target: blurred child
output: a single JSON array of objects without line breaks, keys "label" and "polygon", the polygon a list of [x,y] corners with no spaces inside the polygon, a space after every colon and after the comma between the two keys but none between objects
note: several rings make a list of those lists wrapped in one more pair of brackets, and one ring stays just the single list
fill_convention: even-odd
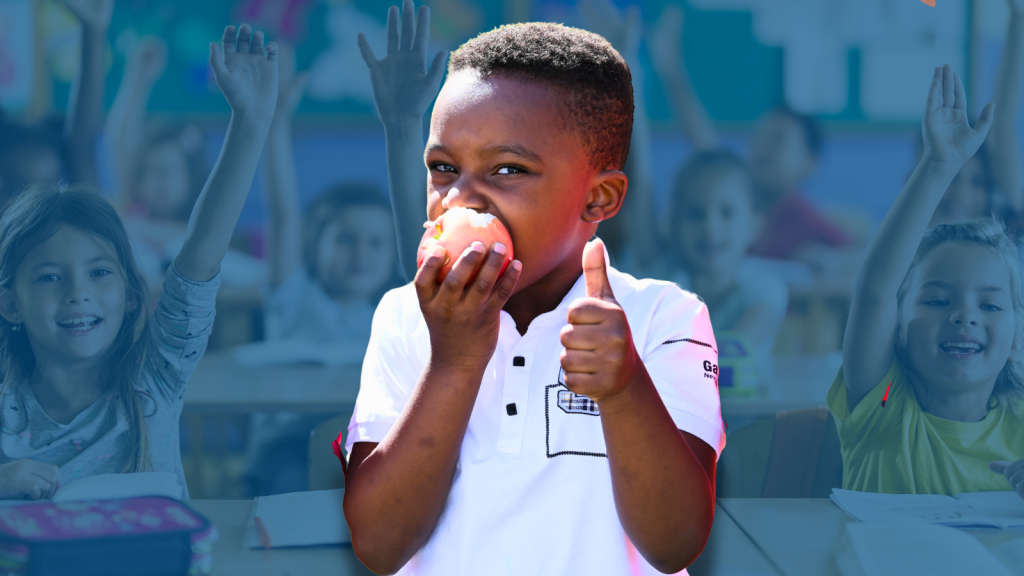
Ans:
[{"label": "blurred child", "polygon": [[[758,208],[763,214],[761,232],[749,248],[750,254],[768,258],[797,259],[810,246],[837,248],[849,243],[846,233],[826,220],[800,193],[800,187],[816,167],[821,145],[821,130],[814,119],[782,105],[767,111],[756,124],[752,138],[749,162]],[[649,38],[652,61],[670,95],[670,102],[681,122],[682,129],[697,151],[719,148],[720,139],[713,123],[692,85],[684,59],[680,57],[684,17],[681,8],[671,5],[664,9],[658,25]],[[818,261],[824,258],[812,249],[807,255]]]},{"label": "blurred child", "polygon": [[0,218],[0,366],[2,381],[0,388],[0,498],[50,498],[61,485],[92,474],[156,470],[176,473],[185,498],[189,497],[180,461],[178,426],[184,388],[206,345],[213,319],[220,264],[249,189],[272,116],[276,91],[276,45],[269,44],[264,56],[263,34],[244,26],[225,28],[223,48],[211,43],[211,63],[216,80],[233,111],[220,158],[192,214],[184,246],[168,271],[165,287],[150,319],[146,283],[138,270],[128,236],[114,208],[93,191],[42,185],[20,196]]},{"label": "blurred child", "polygon": [[[338,184],[313,200],[301,215],[292,146],[291,117],[302,96],[306,81],[305,75],[295,75],[294,52],[285,45],[281,57],[281,88],[265,156],[270,284],[265,307],[265,335],[267,340],[302,340],[304,349],[317,349],[325,355],[361,361],[368,343],[374,309],[384,292],[402,283],[398,270],[396,239],[389,202],[377,186],[366,184]],[[303,416],[296,414],[254,414],[250,428],[250,441],[255,459],[246,477],[254,496],[306,490],[307,486],[307,457],[309,436],[314,427],[328,416]]]},{"label": "blurred child", "polygon": [[1024,442],[1019,425],[1024,392],[1024,296],[1016,243],[996,220],[974,220],[925,230],[951,181],[977,151],[993,123],[993,105],[985,106],[974,128],[967,123],[965,89],[948,65],[935,70],[923,121],[924,155],[883,221],[859,274],[844,341],[843,366],[826,398],[836,420],[843,450],[844,488],[871,492],[955,494],[961,492],[996,491],[1014,489],[1024,498]]},{"label": "blurred child", "polygon": [[662,276],[699,295],[707,306],[714,330],[739,334],[753,347],[759,366],[767,370],[775,340],[786,312],[788,293],[785,283],[772,274],[754,272],[743,266],[743,259],[760,226],[751,178],[742,159],[728,151],[702,151],[692,156],[678,173],[669,203],[670,249],[674,259],[661,263],[668,268]]},{"label": "blurred child", "polygon": [[[555,24],[532,23],[503,26],[467,42],[452,55],[448,78],[434,106],[426,151],[411,146],[443,68],[443,54],[425,67],[429,12],[422,6],[415,22],[412,0],[403,6],[400,35],[398,7],[389,10],[387,55],[378,60],[361,34],[358,42],[371,72],[376,100],[396,105],[379,111],[388,137],[408,136],[407,156],[389,156],[388,172],[407,182],[427,164],[426,213],[432,220],[455,208],[469,208],[501,219],[515,247],[475,242],[459,255],[438,246],[427,254],[412,284],[387,292],[376,312],[356,407],[345,442],[349,454],[344,506],[356,555],[374,572],[392,574],[644,574],[680,572],[697,557],[706,541],[714,511],[714,466],[725,438],[714,374],[716,343],[702,302],[670,283],[636,279],[609,266],[602,241],[590,242],[600,223],[616,215],[626,194],[625,165],[632,131],[634,102],[628,65],[606,40],[592,33]],[[391,187],[396,203],[423,195],[422,189]],[[438,273],[448,255],[455,264],[440,285]],[[511,249],[517,259],[499,272]]]},{"label": "blurred child", "polygon": [[64,0],[63,4],[81,24],[81,38],[79,68],[73,82],[66,115],[52,116],[25,126],[6,120],[0,113],[0,209],[22,190],[36,183],[54,184],[62,178],[93,186],[97,184],[96,142],[101,124],[105,81],[104,61],[107,45],[106,37],[113,9],[114,0]]},{"label": "blurred child", "polygon": [[[144,274],[153,290],[159,291],[167,267],[181,249],[189,217],[209,172],[202,130],[194,124],[185,123],[145,126],[146,107],[154,86],[167,67],[167,48],[163,38],[147,36],[140,39],[126,56],[123,79],[108,117],[106,128],[106,142],[116,181],[113,203],[124,220],[127,231],[132,240]],[[264,265],[238,250],[229,249],[222,271],[222,280],[226,286],[254,286],[265,278]]]}]

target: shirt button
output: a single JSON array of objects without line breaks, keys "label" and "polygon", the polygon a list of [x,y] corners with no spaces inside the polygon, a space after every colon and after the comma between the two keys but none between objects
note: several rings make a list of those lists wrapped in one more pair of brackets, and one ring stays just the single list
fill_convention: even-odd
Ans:
[{"label": "shirt button", "polygon": [[516,405],[515,403],[510,403],[506,405],[506,411],[509,416],[514,416],[517,414],[517,410]]},{"label": "shirt button", "polygon": [[521,367],[525,366],[525,358],[521,356],[515,356],[513,359],[513,366],[516,367]]}]

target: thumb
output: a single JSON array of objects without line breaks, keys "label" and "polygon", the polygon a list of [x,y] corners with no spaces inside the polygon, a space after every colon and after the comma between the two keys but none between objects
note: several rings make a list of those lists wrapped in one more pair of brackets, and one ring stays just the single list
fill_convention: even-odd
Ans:
[{"label": "thumb", "polygon": [[607,276],[603,241],[598,238],[586,244],[583,254],[583,269],[587,296],[597,298],[608,301],[615,302],[615,298]]},{"label": "thumb", "polygon": [[227,73],[221,48],[216,42],[210,42],[210,64],[214,72],[216,77],[220,77],[226,75]]},{"label": "thumb", "polygon": [[982,110],[974,127],[975,132],[981,135],[983,139],[984,139],[992,125],[994,117],[994,103],[989,103]]},{"label": "thumb", "polygon": [[1009,461],[990,461],[989,464],[989,469],[994,472],[998,474],[1003,474],[1010,463]]}]

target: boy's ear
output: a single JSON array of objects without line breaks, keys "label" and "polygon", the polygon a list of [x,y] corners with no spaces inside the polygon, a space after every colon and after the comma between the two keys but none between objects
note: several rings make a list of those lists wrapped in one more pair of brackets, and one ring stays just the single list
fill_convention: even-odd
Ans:
[{"label": "boy's ear", "polygon": [[21,317],[17,310],[17,306],[13,294],[10,290],[0,287],[0,314],[5,319],[13,324],[20,324],[22,321]]},{"label": "boy's ear", "polygon": [[596,224],[613,217],[621,208],[628,186],[628,178],[622,171],[609,169],[596,174],[587,194],[585,207],[581,217],[584,222]]}]

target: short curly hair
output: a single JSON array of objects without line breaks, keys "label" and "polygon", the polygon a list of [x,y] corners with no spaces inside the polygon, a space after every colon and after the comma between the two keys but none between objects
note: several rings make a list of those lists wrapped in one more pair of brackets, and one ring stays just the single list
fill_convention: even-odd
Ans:
[{"label": "short curly hair", "polygon": [[471,39],[452,54],[449,65],[449,74],[465,70],[476,70],[483,78],[495,74],[542,83],[562,90],[567,96],[562,102],[565,127],[576,131],[595,169],[621,169],[625,164],[631,137],[634,107],[631,74],[625,61],[606,39],[591,32],[554,23],[523,23],[505,25]]}]

